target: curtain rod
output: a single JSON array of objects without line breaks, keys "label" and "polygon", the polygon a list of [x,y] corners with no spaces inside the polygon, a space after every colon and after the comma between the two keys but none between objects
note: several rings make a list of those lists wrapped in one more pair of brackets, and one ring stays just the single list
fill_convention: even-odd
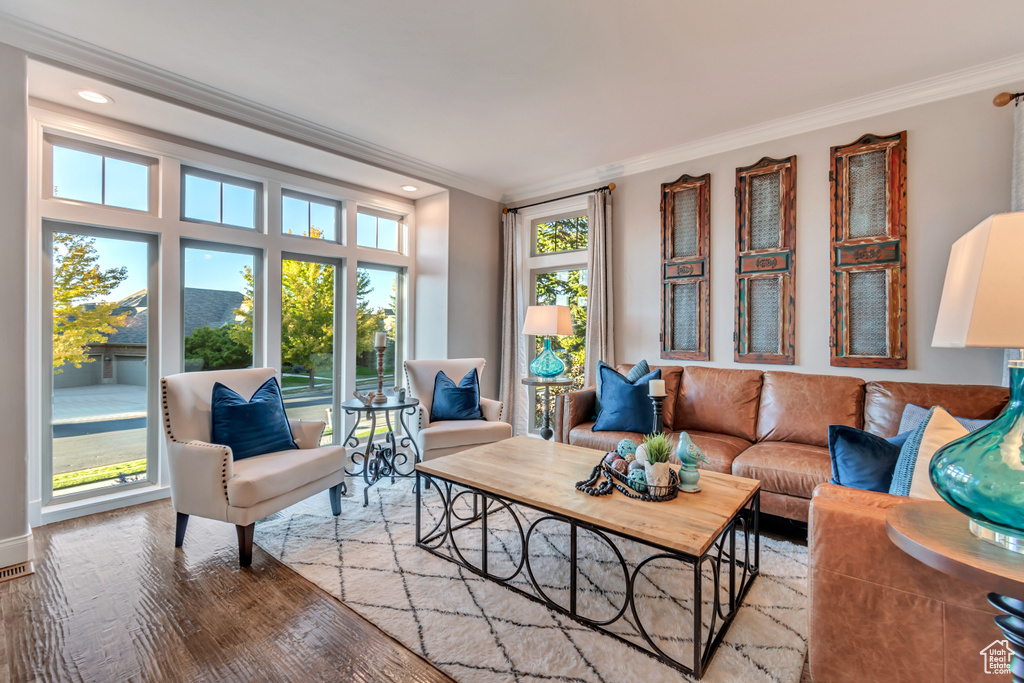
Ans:
[{"label": "curtain rod", "polygon": [[588,194],[592,192],[599,192],[605,190],[612,192],[616,186],[614,182],[605,186],[564,196],[537,202],[513,208],[503,208],[502,213],[506,214],[510,212],[516,213],[518,210],[556,201]]},{"label": "curtain rod", "polygon": [[1002,107],[1005,106],[1011,102],[1024,98],[1024,92],[1014,93],[1002,92],[993,99],[993,104],[998,107]]}]

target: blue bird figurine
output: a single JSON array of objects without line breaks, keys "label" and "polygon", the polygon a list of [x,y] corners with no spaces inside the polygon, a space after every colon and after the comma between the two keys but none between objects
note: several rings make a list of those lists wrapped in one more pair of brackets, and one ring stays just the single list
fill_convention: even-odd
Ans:
[{"label": "blue bird figurine", "polygon": [[710,462],[692,440],[686,432],[682,432],[679,437],[676,454],[682,464],[679,473],[679,480],[678,489],[684,492],[695,493],[701,490],[698,484],[700,475],[697,465],[698,461]]}]

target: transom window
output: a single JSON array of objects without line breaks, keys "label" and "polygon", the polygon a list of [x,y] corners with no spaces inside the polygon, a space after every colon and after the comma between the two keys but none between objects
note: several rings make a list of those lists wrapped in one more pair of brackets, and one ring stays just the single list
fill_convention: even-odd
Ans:
[{"label": "transom window", "polygon": [[532,231],[533,251],[535,255],[586,250],[588,246],[588,217],[586,213],[581,214],[575,213],[532,221]]},{"label": "transom window", "polygon": [[262,185],[259,183],[203,170],[182,167],[182,216],[183,220],[252,229],[256,228],[259,217],[259,202],[262,196]]},{"label": "transom window", "polygon": [[158,162],[154,159],[76,141],[47,137],[48,147],[51,155],[50,172],[50,197],[140,211],[150,211],[150,188],[152,180],[152,171]]},{"label": "transom window", "polygon": [[399,231],[401,223],[400,218],[391,215],[374,213],[364,210],[359,210],[357,217],[357,246],[366,247],[390,251],[400,251]]},{"label": "transom window", "polygon": [[282,233],[331,241],[336,241],[338,219],[340,204],[332,201],[285,190],[282,194]]}]

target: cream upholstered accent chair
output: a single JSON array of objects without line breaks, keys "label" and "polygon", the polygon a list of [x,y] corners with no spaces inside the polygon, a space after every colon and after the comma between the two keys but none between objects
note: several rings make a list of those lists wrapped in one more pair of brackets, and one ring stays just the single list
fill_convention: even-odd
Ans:
[{"label": "cream upholstered accent chair", "polygon": [[512,437],[512,426],[503,420],[503,407],[502,402],[481,397],[480,402],[483,420],[430,421],[434,384],[438,372],[442,371],[451,379],[457,383],[474,368],[481,377],[486,361],[482,358],[435,360],[411,360],[404,363],[407,386],[413,397],[419,399],[417,418],[410,422],[410,436],[415,439],[423,460],[434,458],[458,452],[479,445],[503,440]]},{"label": "cream upholstered accent chair", "polygon": [[238,536],[241,568],[251,565],[254,522],[328,488],[333,515],[340,514],[340,497],[344,488],[345,448],[338,446],[319,446],[325,422],[289,420],[292,436],[298,448],[250,457],[234,462],[230,447],[210,443],[212,424],[211,401],[214,382],[220,382],[248,400],[264,382],[277,374],[274,367],[185,373],[164,377],[161,381],[164,428],[170,468],[172,502],[177,514],[175,546],[182,546],[189,515],[235,523]]}]

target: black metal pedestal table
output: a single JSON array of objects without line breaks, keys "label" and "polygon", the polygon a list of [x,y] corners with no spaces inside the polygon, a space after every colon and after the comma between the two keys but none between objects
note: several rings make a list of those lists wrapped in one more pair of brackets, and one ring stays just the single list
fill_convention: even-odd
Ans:
[{"label": "black metal pedestal table", "polygon": [[573,379],[566,377],[558,377],[546,378],[530,376],[522,379],[522,384],[529,386],[543,388],[543,426],[540,433],[545,440],[550,440],[554,434],[551,428],[550,403],[550,387],[568,387],[572,385]]},{"label": "black metal pedestal table", "polygon": [[[366,405],[354,398],[340,404],[346,415],[356,415],[356,420],[343,443],[346,448],[357,449],[361,442],[355,434],[366,418],[369,422],[369,431],[363,451],[353,450],[351,457],[353,470],[345,469],[346,475],[363,478],[366,485],[364,489],[364,507],[368,506],[368,496],[370,488],[382,479],[389,477],[393,484],[396,478],[415,479],[415,465],[422,460],[416,441],[410,437],[406,417],[417,414],[418,399],[410,398],[400,401],[390,396],[385,403]],[[376,439],[378,414],[383,414],[387,430],[382,439]],[[398,436],[394,433],[393,412],[403,431]]]}]

